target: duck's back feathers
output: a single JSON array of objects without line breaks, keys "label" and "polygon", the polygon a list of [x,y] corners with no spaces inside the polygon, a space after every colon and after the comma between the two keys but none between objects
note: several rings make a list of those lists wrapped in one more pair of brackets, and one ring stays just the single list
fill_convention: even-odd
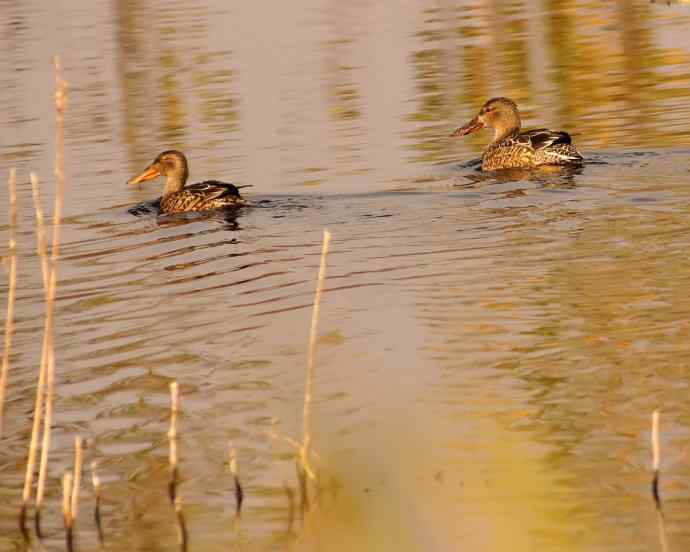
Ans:
[{"label": "duck's back feathers", "polygon": [[227,183],[214,180],[209,180],[185,186],[182,191],[186,191],[194,195],[207,199],[214,199],[228,197],[240,198],[241,196],[238,187],[231,183]]},{"label": "duck's back feathers", "polygon": [[516,139],[518,142],[530,145],[535,150],[546,148],[558,144],[570,144],[572,143],[570,135],[566,132],[562,131],[553,131],[549,129],[542,128],[540,129],[535,129],[519,133]]},{"label": "duck's back feathers", "polygon": [[575,165],[583,163],[583,157],[572,143],[570,135],[563,131],[554,131],[542,128],[516,133],[490,145],[485,152],[483,158],[483,170],[490,170],[509,168],[523,168],[536,167],[542,165]]},{"label": "duck's back feathers", "polygon": [[167,213],[191,211],[201,211],[244,204],[246,201],[241,195],[238,187],[233,184],[212,180],[187,185],[179,191],[163,197],[161,201],[161,211]]}]

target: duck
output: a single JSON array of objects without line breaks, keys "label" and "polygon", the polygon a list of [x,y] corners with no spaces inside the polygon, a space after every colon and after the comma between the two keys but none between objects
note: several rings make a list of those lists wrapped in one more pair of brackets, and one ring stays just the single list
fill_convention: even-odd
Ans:
[{"label": "duck", "polygon": [[482,170],[487,171],[506,169],[532,169],[544,166],[580,166],[584,160],[581,154],[573,144],[570,135],[563,131],[554,131],[543,128],[521,132],[521,118],[517,104],[507,97],[496,97],[487,101],[475,117],[452,133],[451,137],[463,136],[488,127],[494,129],[494,138],[482,154]]},{"label": "duck", "polygon": [[160,212],[166,214],[209,210],[239,206],[248,202],[241,195],[239,189],[248,186],[237,186],[233,184],[212,180],[186,185],[189,173],[188,163],[186,157],[180,150],[167,150],[160,153],[148,167],[140,174],[130,179],[127,184],[133,185],[156,179],[161,176],[165,176],[165,184],[162,197],[160,199]]}]

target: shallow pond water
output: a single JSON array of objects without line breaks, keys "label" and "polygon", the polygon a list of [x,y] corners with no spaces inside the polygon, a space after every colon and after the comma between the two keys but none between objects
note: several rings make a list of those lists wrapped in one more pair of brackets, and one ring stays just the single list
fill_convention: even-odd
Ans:
[{"label": "shallow pond water", "polygon": [[[482,550],[681,550],[690,544],[690,415],[687,398],[690,370],[690,6],[639,1],[369,2],[234,3],[178,1],[46,2],[0,0],[0,177],[4,196],[7,170],[16,165],[19,177],[18,293],[4,436],[0,442],[0,550],[24,550],[17,523],[45,311],[28,171],[41,176],[46,206],[52,201],[54,134],[52,54],[61,53],[70,87],[65,131],[68,180],[56,316],[57,387],[45,531],[48,550],[64,549],[59,506],[59,479],[71,463],[74,434],[87,438],[87,460],[97,459],[103,484],[103,520],[108,550],[175,550],[178,535],[166,493],[169,384],[175,378],[181,387],[180,486],[192,550],[445,550],[466,547]],[[451,130],[470,118],[488,97],[501,94],[519,101],[526,126],[568,129],[589,163],[569,173],[484,175],[468,162],[479,155],[489,133],[451,140]],[[271,433],[300,440],[309,326],[324,227],[333,235],[320,323],[313,428],[324,483],[322,505],[303,530],[291,515],[285,487],[296,488],[291,445]],[[216,177],[247,185],[251,206],[230,212],[158,217],[144,206],[160,194],[159,185],[124,185],[160,152],[174,146],[188,153],[193,181]],[[663,526],[651,498],[651,412],[661,409]],[[234,442],[247,498],[240,523],[233,522],[234,500],[225,457],[228,439]],[[77,536],[80,549],[97,548],[87,468]],[[0,245],[6,255],[8,205],[0,201]],[[1,284],[3,322],[8,280]]]}]

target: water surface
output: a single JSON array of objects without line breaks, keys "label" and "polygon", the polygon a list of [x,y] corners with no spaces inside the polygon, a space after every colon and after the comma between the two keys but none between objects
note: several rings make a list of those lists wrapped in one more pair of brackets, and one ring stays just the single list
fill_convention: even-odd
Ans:
[{"label": "water surface", "polygon": [[[649,490],[651,411],[662,409],[662,493],[669,550],[688,547],[690,417],[687,406],[690,350],[690,208],[690,7],[638,1],[368,2],[249,3],[128,1],[48,3],[1,1],[0,174],[18,168],[20,212],[16,325],[0,466],[0,542],[4,550],[24,549],[16,525],[40,351],[44,309],[28,172],[41,176],[46,204],[52,200],[53,114],[51,57],[61,53],[70,87],[66,126],[67,191],[56,317],[57,389],[46,524],[48,548],[62,550],[58,479],[71,464],[73,435],[88,439],[87,460],[98,459],[104,486],[103,521],[109,550],[174,550],[177,535],[166,494],[169,381],[178,380],[182,394],[180,486],[193,550],[354,550],[501,550],[645,551],[660,548],[658,521]],[[488,97],[501,94],[519,101],[526,125],[568,129],[590,163],[574,173],[487,177],[466,163],[480,154],[488,133],[451,141],[452,128],[470,118]],[[290,445],[270,433],[300,439],[308,333],[323,227],[334,234],[321,316],[314,416],[314,446],[321,456],[324,503],[306,530],[291,522],[284,485],[296,487]],[[222,178],[247,185],[253,206],[228,213],[161,217],[127,210],[160,194],[157,184],[138,188],[124,185],[160,152],[173,146],[188,153],[193,179]],[[225,458],[228,438],[236,444],[247,503],[239,527],[233,525],[234,502]],[[87,469],[77,538],[82,549],[97,547]],[[7,243],[7,202],[0,203],[0,243]]]}]

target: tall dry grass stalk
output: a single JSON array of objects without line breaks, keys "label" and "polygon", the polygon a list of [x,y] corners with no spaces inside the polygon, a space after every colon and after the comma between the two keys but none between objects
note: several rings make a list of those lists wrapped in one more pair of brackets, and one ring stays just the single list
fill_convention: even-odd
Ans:
[{"label": "tall dry grass stalk", "polygon": [[176,496],[174,503],[174,508],[177,520],[178,540],[181,552],[186,552],[188,547],[188,533],[185,519],[182,507],[182,500],[180,496]]},{"label": "tall dry grass stalk", "polygon": [[[32,194],[35,210],[37,242],[37,252],[40,262],[46,306],[50,299],[49,289],[51,276],[50,271],[49,258],[47,253],[46,236],[42,203],[39,180],[36,174],[32,172],[30,176],[32,187]],[[55,361],[52,352],[52,337],[48,347],[45,332],[41,357],[35,405],[35,410],[30,449],[34,451],[31,455],[31,469],[33,473],[36,442],[40,428],[41,414],[45,397],[45,384],[49,365]],[[44,445],[38,484],[34,523],[37,536],[42,539],[41,524],[41,515],[45,490],[45,484],[47,465],[47,450]],[[31,479],[27,477],[29,488],[24,488],[29,499]],[[50,413],[46,415],[52,418],[52,400],[51,402]],[[44,444],[45,442],[45,428],[44,430]],[[45,461],[42,459],[45,453]],[[27,471],[27,476],[31,475]]]},{"label": "tall dry grass stalk", "polygon": [[62,75],[62,68],[59,57],[55,56],[54,65],[56,88],[55,98],[56,118],[55,150],[54,173],[56,181],[56,187],[54,199],[53,226],[49,276],[46,294],[46,308],[43,347],[47,360],[44,427],[36,504],[37,516],[42,508],[50,447],[53,401],[55,378],[55,364],[53,344],[53,334],[54,306],[57,288],[58,265],[60,250],[60,232],[64,199],[65,178],[64,173],[64,114],[67,103],[67,84]]},{"label": "tall dry grass stalk", "polygon": [[[43,401],[45,390],[46,369],[48,365],[48,347],[45,347],[45,333],[44,335],[44,345],[41,355],[41,362],[38,374],[38,383],[36,387],[36,398],[34,406],[34,417],[31,430],[31,439],[29,443],[29,452],[26,462],[26,473],[24,477],[24,488],[22,494],[22,505],[19,517],[19,526],[24,538],[29,539],[26,530],[26,511],[28,507],[33,483],[34,470],[36,466],[36,454],[38,447],[38,438],[41,427],[41,418],[43,414]],[[43,208],[41,202],[38,179],[35,174],[31,172],[31,185],[36,213],[36,228],[37,240],[36,251],[41,263],[41,271],[43,278],[44,296],[48,299],[48,255],[46,249],[45,233],[43,221]],[[41,539],[40,517],[35,518],[37,536]]]},{"label": "tall dry grass stalk", "polygon": [[[33,478],[36,460],[37,448],[43,409],[44,392],[49,349],[45,346],[42,351],[36,394],[31,437],[27,462],[20,517],[20,529],[23,535],[28,538],[25,526],[26,512],[31,495]],[[37,246],[37,253],[41,265],[44,289],[44,294],[47,300],[49,280],[49,269],[46,245],[43,211],[38,178],[35,174],[31,173],[32,192],[36,216]],[[35,519],[35,523],[37,535],[41,539],[40,520],[40,513]]]},{"label": "tall dry grass stalk", "polygon": [[73,477],[71,471],[66,471],[63,475],[62,483],[63,499],[62,504],[63,522],[65,530],[65,535],[66,545],[68,552],[72,552],[73,548],[73,518],[71,510],[72,503],[73,481]]},{"label": "tall dry grass stalk", "polygon": [[329,230],[324,230],[320,264],[311,320],[309,342],[308,359],[303,411],[303,437],[299,460],[298,473],[302,495],[303,505],[308,506],[308,495],[306,483],[306,476],[316,479],[315,475],[310,462],[311,434],[311,407],[313,399],[313,393],[316,365],[316,350],[321,298],[325,281],[327,260],[331,236]]},{"label": "tall dry grass stalk", "polygon": [[71,495],[70,513],[72,518],[73,526],[78,516],[78,504],[81,481],[83,460],[83,453],[81,436],[77,435],[75,439],[74,476],[73,481],[73,489]]},{"label": "tall dry grass stalk", "polygon": [[177,428],[179,411],[179,388],[177,382],[172,382],[169,387],[170,391],[171,399],[170,426],[167,434],[169,442],[169,461],[170,471],[169,494],[171,503],[175,504],[176,494],[177,477],[178,467],[178,449],[177,444],[178,432]]},{"label": "tall dry grass stalk", "polygon": [[35,173],[31,172],[30,177],[32,188],[32,195],[34,204],[36,221],[37,245],[37,252],[40,262],[44,292],[47,293],[49,282],[49,260],[47,254],[45,229],[43,208],[40,190],[40,183],[38,177]]},{"label": "tall dry grass stalk", "polygon": [[661,552],[667,552],[668,548],[668,543],[666,533],[665,522],[660,495],[659,487],[661,454],[660,450],[659,427],[659,421],[660,415],[658,410],[655,410],[652,415],[652,423],[651,442],[653,457],[653,478],[651,488],[654,499],[658,525],[658,532]]},{"label": "tall dry grass stalk", "polygon": [[38,241],[38,252],[40,257],[45,290],[46,308],[42,353],[36,395],[34,417],[23,491],[20,515],[20,527],[22,534],[27,535],[25,527],[26,512],[31,496],[36,458],[38,435],[40,429],[43,404],[45,398],[45,416],[36,504],[36,527],[40,538],[40,512],[43,500],[50,444],[50,432],[52,420],[52,401],[54,385],[53,324],[54,303],[57,287],[57,269],[60,247],[60,228],[62,217],[65,181],[64,172],[64,114],[67,103],[67,82],[63,79],[60,59],[56,56],[54,60],[54,67],[56,87],[55,97],[56,121],[54,174],[56,179],[56,187],[54,201],[52,243],[50,265],[48,263],[43,228],[43,214],[38,191],[38,179],[32,174],[32,184],[36,209]]},{"label": "tall dry grass stalk", "polygon": [[177,381],[170,384],[171,403],[170,426],[168,433],[169,445],[169,453],[170,479],[168,489],[169,497],[175,513],[177,521],[178,539],[181,551],[186,552],[188,544],[188,534],[182,506],[182,498],[177,494],[178,471],[178,420],[180,408],[180,402],[179,387]]},{"label": "tall dry grass stalk", "polygon": [[69,471],[65,471],[63,475],[62,484],[63,497],[62,504],[63,521],[66,529],[70,524],[71,493],[73,487],[72,482],[72,473]]},{"label": "tall dry grass stalk", "polygon": [[41,537],[41,517],[47,476],[49,451],[50,445],[50,430],[52,423],[52,411],[54,379],[54,356],[52,348],[52,342],[48,346],[46,369],[46,381],[45,404],[44,423],[39,472],[36,495],[35,512],[35,525],[38,536]]},{"label": "tall dry grass stalk", "polygon": [[17,266],[16,232],[17,222],[16,169],[12,168],[9,173],[8,184],[10,207],[10,213],[8,247],[8,257],[9,261],[8,272],[8,292],[2,364],[0,375],[0,439],[3,435],[4,419],[4,402],[9,371],[12,339],[14,328],[14,306],[16,294]]},{"label": "tall dry grass stalk", "polygon": [[77,435],[75,438],[74,449],[74,472],[67,471],[63,474],[62,487],[63,493],[62,510],[66,542],[68,551],[72,551],[74,547],[74,529],[78,515],[78,505],[83,459],[82,439]]},{"label": "tall dry grass stalk", "polygon": [[104,546],[104,535],[101,517],[101,484],[100,479],[97,473],[97,461],[92,461],[91,465],[92,483],[94,491],[95,502],[94,513],[94,522],[96,526],[99,544],[102,550]]},{"label": "tall dry grass stalk", "polygon": [[652,426],[651,441],[653,456],[653,469],[652,492],[656,505],[659,510],[661,509],[661,501],[659,491],[660,450],[659,435],[659,411],[655,410],[652,415]]},{"label": "tall dry grass stalk", "polygon": [[236,516],[240,516],[244,498],[244,491],[239,478],[237,463],[237,453],[232,441],[229,441],[228,446],[228,455],[229,469],[233,479],[235,499],[236,503]]}]

